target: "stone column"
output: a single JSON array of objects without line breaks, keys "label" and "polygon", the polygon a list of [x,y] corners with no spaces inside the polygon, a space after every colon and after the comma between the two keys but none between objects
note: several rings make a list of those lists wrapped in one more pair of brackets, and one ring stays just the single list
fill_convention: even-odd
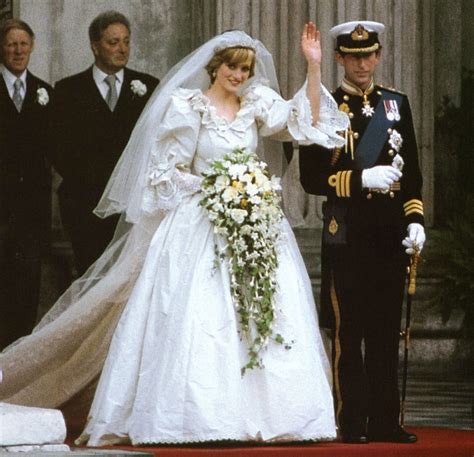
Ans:
[{"label": "stone column", "polygon": [[436,208],[436,222],[443,223],[453,213],[457,190],[456,179],[458,172],[458,162],[456,152],[460,146],[460,139],[452,125],[455,121],[454,116],[461,106],[461,82],[463,53],[462,44],[462,2],[454,0],[436,0],[434,6],[435,24],[433,38],[436,51],[434,61],[434,110],[437,120],[436,131],[434,137],[436,158],[437,162],[435,180],[442,192],[437,192],[435,200]]}]

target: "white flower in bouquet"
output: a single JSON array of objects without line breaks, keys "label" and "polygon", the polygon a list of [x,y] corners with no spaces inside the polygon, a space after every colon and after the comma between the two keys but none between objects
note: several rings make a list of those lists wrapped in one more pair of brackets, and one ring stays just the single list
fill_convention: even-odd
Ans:
[{"label": "white flower in bouquet", "polygon": [[279,225],[282,218],[279,192],[281,188],[279,179],[275,177],[269,178],[266,164],[258,160],[255,154],[241,149],[237,149],[211,165],[202,182],[203,196],[199,204],[207,209],[209,218],[214,225],[214,232],[218,235],[226,237],[225,250],[220,252],[216,245],[216,262],[228,259],[231,293],[239,318],[240,334],[248,340],[248,361],[241,372],[258,367],[263,367],[261,353],[266,347],[271,339],[281,344],[285,342],[282,336],[273,332],[273,323],[276,319],[275,296],[277,291],[276,272],[278,264],[277,245],[280,233]]},{"label": "white flower in bouquet", "polygon": [[246,191],[249,196],[254,196],[258,194],[260,190],[258,186],[254,184],[250,183],[249,183],[246,188]]},{"label": "white flower in bouquet", "polygon": [[241,177],[247,170],[247,166],[244,164],[233,164],[228,168],[229,170],[229,175],[234,179]]},{"label": "white flower in bouquet", "polygon": [[[227,228],[225,227],[221,227],[215,226],[214,229],[214,233],[222,235],[227,235],[228,233]],[[215,220],[217,219],[217,215],[214,215],[216,216],[212,219],[210,218],[211,220]]]},{"label": "white flower in bouquet", "polygon": [[228,203],[232,201],[237,197],[238,197],[238,190],[234,187],[227,187],[222,194],[222,200],[226,203]]},{"label": "white flower in bouquet", "polygon": [[244,222],[245,218],[248,214],[246,210],[240,209],[232,209],[231,212],[231,216],[233,220],[239,224],[241,224]]},{"label": "white flower in bouquet", "polygon": [[279,177],[273,176],[271,178],[271,182],[273,190],[276,191],[281,191],[281,180]]},{"label": "white flower in bouquet", "polygon": [[224,209],[224,205],[222,204],[223,203],[217,202],[212,205],[212,210],[217,213],[222,212]]},{"label": "white flower in bouquet", "polygon": [[264,184],[264,183],[268,181],[268,179],[266,175],[259,170],[256,170],[254,174],[255,176],[255,182],[258,187],[262,187]]},{"label": "white flower in bouquet", "polygon": [[261,203],[262,199],[259,195],[253,195],[249,200],[252,204],[257,205],[259,205]]},{"label": "white flower in bouquet", "polygon": [[219,177],[218,175],[216,179],[215,186],[216,190],[221,191],[219,190],[224,190],[230,184],[230,180],[227,176],[221,175]]},{"label": "white flower in bouquet", "polygon": [[242,235],[248,235],[252,233],[252,227],[249,225],[244,225],[241,227],[241,231]]},{"label": "white flower in bouquet", "polygon": [[244,173],[240,178],[240,182],[245,183],[251,183],[253,181],[254,177],[251,173]]}]

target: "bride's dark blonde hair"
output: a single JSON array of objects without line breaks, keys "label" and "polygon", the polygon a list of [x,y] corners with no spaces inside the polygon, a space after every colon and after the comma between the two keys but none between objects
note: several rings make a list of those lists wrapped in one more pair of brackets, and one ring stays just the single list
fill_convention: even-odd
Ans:
[{"label": "bride's dark blonde hair", "polygon": [[231,47],[225,48],[216,52],[205,68],[209,75],[212,83],[214,82],[218,68],[224,63],[228,65],[233,65],[248,64],[250,68],[249,78],[254,75],[256,56],[254,48],[237,46],[237,47]]}]

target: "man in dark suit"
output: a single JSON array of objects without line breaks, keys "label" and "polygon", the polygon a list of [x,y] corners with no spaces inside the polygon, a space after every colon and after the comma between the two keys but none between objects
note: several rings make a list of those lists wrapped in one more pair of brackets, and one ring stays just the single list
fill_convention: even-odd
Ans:
[{"label": "man in dark suit", "polygon": [[129,56],[130,36],[130,24],[126,17],[117,12],[110,11],[97,16],[89,27],[90,44],[95,58],[95,64],[86,70],[56,83],[53,104],[53,130],[56,136],[53,164],[63,179],[58,192],[63,224],[71,239],[77,271],[80,276],[99,257],[112,238],[117,220],[114,216],[103,220],[94,215],[93,211],[120,156],[127,143],[134,126],[149,97],[159,81],[152,76],[126,68]]},{"label": "man in dark suit", "polygon": [[364,444],[369,441],[416,442],[416,436],[399,427],[399,396],[397,380],[398,350],[405,275],[409,257],[415,247],[421,251],[425,239],[421,193],[422,179],[418,162],[416,141],[408,97],[398,92],[375,84],[373,77],[381,56],[381,46],[377,35],[384,30],[383,24],[368,21],[344,23],[331,29],[331,35],[337,40],[336,61],[344,67],[345,77],[333,95],[341,110],[347,113],[350,119],[350,128],[345,132],[346,146],[340,149],[329,150],[316,146],[301,147],[300,162],[301,180],[306,192],[328,196],[323,208],[321,324],[332,329],[333,345],[334,393],[338,423],[344,442]]},{"label": "man in dark suit", "polygon": [[27,70],[30,57],[34,47],[34,34],[29,25],[19,20],[13,19],[5,22],[0,30],[1,57],[2,61],[0,83],[0,311],[0,349],[22,336],[31,332],[36,320],[40,288],[40,262],[41,246],[47,244],[49,235],[45,227],[49,228],[51,172],[46,159],[49,146],[47,133],[50,108],[49,100],[52,95],[52,88]]}]

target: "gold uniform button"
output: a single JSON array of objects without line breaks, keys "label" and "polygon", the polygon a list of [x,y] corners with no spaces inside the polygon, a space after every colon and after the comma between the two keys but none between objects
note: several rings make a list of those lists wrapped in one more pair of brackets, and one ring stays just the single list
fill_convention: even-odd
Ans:
[{"label": "gold uniform button", "polygon": [[350,119],[352,119],[354,116],[355,115],[351,112],[349,112],[349,114],[348,114]]},{"label": "gold uniform button", "polygon": [[349,96],[348,95],[344,95],[343,98],[346,102],[347,101],[349,100]]},{"label": "gold uniform button", "polygon": [[381,96],[382,94],[382,92],[381,91],[377,91],[377,95]]},{"label": "gold uniform button", "polygon": [[359,137],[359,133],[358,132],[354,132],[353,135],[355,139],[358,139]]},{"label": "gold uniform button", "polygon": [[395,193],[392,191],[391,190],[389,194],[390,198],[394,198],[395,197]]},{"label": "gold uniform button", "polygon": [[392,149],[391,148],[388,152],[389,156],[393,157],[394,155],[394,150]]},{"label": "gold uniform button", "polygon": [[366,197],[366,198],[370,200],[371,198],[372,200],[372,194],[370,193],[368,193]]}]

